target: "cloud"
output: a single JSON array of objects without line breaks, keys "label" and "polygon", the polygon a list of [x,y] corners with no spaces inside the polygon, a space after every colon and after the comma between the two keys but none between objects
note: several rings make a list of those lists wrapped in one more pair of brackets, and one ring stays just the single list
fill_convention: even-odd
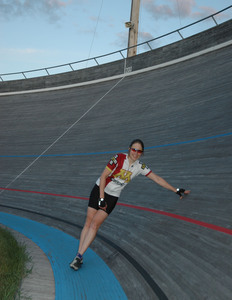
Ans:
[{"label": "cloud", "polygon": [[112,44],[112,45],[122,48],[126,48],[128,45],[128,32],[124,31],[122,32],[120,32],[116,34],[117,38],[116,39]]},{"label": "cloud", "polygon": [[195,19],[201,19],[208,16],[213,14],[217,12],[216,10],[211,7],[201,6],[199,10],[200,11],[193,12],[192,15]]},{"label": "cloud", "polygon": [[156,0],[143,0],[143,4],[145,9],[156,18],[162,18],[173,17],[174,15],[174,11],[172,6],[170,6],[170,1],[166,1],[167,3],[162,4],[158,4],[158,1]]},{"label": "cloud", "polygon": [[143,3],[144,7],[154,18],[158,19],[177,18],[175,17],[186,18],[191,18],[195,20],[199,20],[200,19],[208,16],[216,12],[212,7],[202,6],[198,6],[195,0],[162,0],[163,4],[159,4],[159,0],[143,0]]},{"label": "cloud", "polygon": [[26,48],[22,49],[11,49],[12,52],[17,53],[23,55],[32,55],[40,53],[39,54],[46,52],[44,50],[32,48]]},{"label": "cloud", "polygon": [[64,12],[65,7],[72,3],[72,0],[65,1],[57,0],[17,0],[19,1],[11,0],[0,0],[0,18],[6,20],[11,20],[12,18],[30,16],[37,16],[41,17],[41,15],[47,18],[48,21],[53,22],[58,21]]},{"label": "cloud", "polygon": [[150,40],[152,40],[154,38],[153,34],[152,36],[149,32],[139,32],[139,37],[140,43]]},{"label": "cloud", "polygon": [[185,17],[191,17],[193,11],[196,7],[196,1],[194,0],[184,0],[186,1],[180,0],[176,0],[173,4],[173,9],[175,13],[176,16]]},{"label": "cloud", "polygon": [[1,55],[5,54],[14,56],[23,55],[27,55],[41,54],[45,53],[45,50],[33,48],[2,48],[0,49],[0,53]]}]

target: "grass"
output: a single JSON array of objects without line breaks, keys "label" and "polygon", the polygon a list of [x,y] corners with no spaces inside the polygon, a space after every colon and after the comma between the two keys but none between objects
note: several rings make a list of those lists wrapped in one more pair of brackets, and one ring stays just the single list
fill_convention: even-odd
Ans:
[{"label": "grass", "polygon": [[32,270],[28,270],[26,265],[30,258],[26,250],[26,246],[19,244],[10,231],[6,229],[0,228],[0,300],[11,300],[15,299],[15,297],[20,295],[20,286],[22,279]]}]

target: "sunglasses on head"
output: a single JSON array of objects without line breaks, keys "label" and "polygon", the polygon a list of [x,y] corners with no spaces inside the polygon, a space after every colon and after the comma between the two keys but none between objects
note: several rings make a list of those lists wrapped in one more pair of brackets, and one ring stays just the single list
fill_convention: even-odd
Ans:
[{"label": "sunglasses on head", "polygon": [[134,148],[130,148],[133,152],[137,152],[138,154],[142,154],[143,152],[143,150],[141,150]]}]

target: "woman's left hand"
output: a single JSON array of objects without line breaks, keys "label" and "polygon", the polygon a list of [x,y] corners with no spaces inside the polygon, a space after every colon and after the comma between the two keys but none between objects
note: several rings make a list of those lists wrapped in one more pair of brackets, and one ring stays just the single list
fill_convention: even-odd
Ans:
[{"label": "woman's left hand", "polygon": [[182,188],[179,189],[179,187],[176,192],[176,194],[180,196],[180,199],[183,199],[183,195],[182,194],[186,195],[190,194],[190,190],[186,190]]}]

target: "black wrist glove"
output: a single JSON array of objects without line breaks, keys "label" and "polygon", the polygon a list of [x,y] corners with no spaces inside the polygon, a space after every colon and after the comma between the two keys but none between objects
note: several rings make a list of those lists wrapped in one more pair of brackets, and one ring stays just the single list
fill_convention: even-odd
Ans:
[{"label": "black wrist glove", "polygon": [[181,188],[177,188],[177,190],[176,194],[180,196],[181,197],[182,197],[182,193],[186,192],[185,191],[185,189]]},{"label": "black wrist glove", "polygon": [[98,206],[101,207],[105,207],[106,205],[106,200],[105,202],[104,198],[100,198],[98,202]]}]

